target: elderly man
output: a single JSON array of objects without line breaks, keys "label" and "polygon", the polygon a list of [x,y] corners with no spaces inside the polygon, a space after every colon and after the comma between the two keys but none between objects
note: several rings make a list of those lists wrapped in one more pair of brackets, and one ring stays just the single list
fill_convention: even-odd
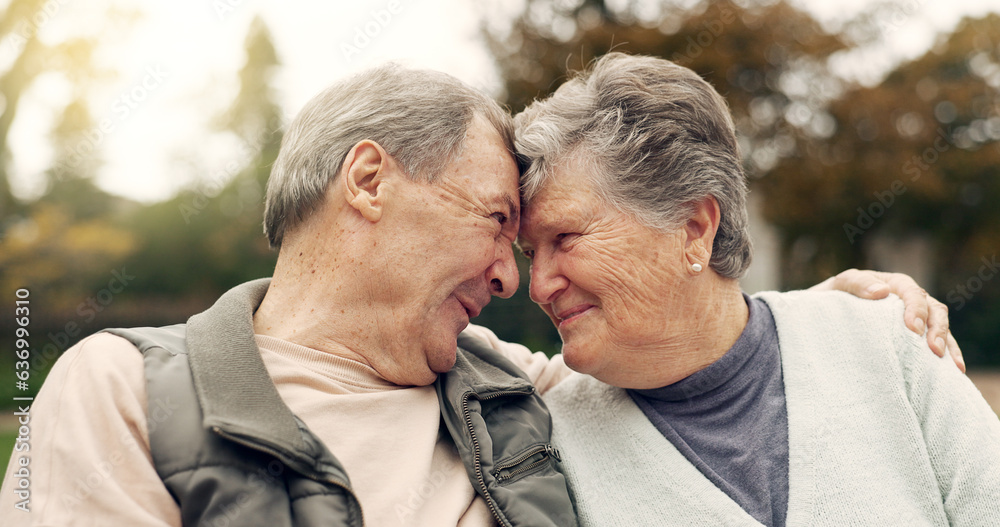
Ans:
[{"label": "elderly man", "polygon": [[[576,525],[575,512],[551,445],[550,418],[539,396],[569,373],[562,361],[501,342],[486,329],[466,326],[494,296],[510,297],[519,285],[511,244],[518,232],[520,203],[510,117],[493,101],[444,74],[386,66],[344,80],[313,99],[290,124],[268,186],[264,231],[279,254],[273,278],[240,285],[182,326],[105,331],[87,338],[66,352],[53,369],[32,408],[31,479],[29,514],[11,510],[24,501],[8,472],[0,501],[6,518],[35,525],[405,525],[409,526]],[[853,272],[844,275],[841,287],[862,291],[876,280]],[[922,319],[947,322],[923,312]]]}]

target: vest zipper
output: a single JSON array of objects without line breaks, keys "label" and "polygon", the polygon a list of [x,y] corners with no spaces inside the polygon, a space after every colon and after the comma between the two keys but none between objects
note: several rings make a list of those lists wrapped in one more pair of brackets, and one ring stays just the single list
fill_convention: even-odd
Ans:
[{"label": "vest zipper", "polygon": [[[511,479],[517,476],[540,466],[546,463],[550,457],[561,460],[558,450],[548,443],[544,445],[539,445],[507,462],[496,465],[494,472],[498,484]],[[520,464],[539,454],[543,454],[541,458],[530,463],[524,467],[520,467],[506,474],[500,474],[501,471],[515,467]]]},{"label": "vest zipper", "polygon": [[[219,426],[212,426],[213,432],[226,439],[242,445],[268,454],[274,457],[280,461],[283,455],[276,450],[267,446],[245,440],[224,431]],[[361,505],[357,497],[344,481],[342,482],[332,478],[318,478],[311,475],[298,472],[312,479],[337,486],[341,488],[349,494],[354,500],[358,507],[361,521],[361,526],[364,527],[364,517],[361,510]],[[287,464],[283,460],[282,463]]]},{"label": "vest zipper", "polygon": [[473,452],[474,456],[473,460],[479,484],[486,502],[490,510],[494,517],[502,527],[511,527],[509,522],[504,519],[497,510],[497,506],[490,495],[485,482],[481,464],[481,449],[472,424],[471,415],[468,405],[469,398],[475,395],[480,401],[487,400],[506,395],[529,395],[534,392],[534,388],[530,386],[527,390],[513,391],[513,390],[494,392],[481,397],[471,391],[467,392],[463,395],[462,402],[463,416],[473,444]]}]

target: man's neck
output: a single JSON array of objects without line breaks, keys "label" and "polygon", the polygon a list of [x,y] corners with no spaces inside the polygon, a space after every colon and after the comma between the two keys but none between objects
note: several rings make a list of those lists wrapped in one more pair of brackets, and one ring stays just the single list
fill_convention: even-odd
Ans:
[{"label": "man's neck", "polygon": [[368,345],[365,341],[369,336],[360,331],[359,319],[365,316],[350,299],[352,289],[347,272],[336,267],[335,260],[320,254],[308,254],[309,248],[299,248],[292,245],[287,252],[296,254],[295,258],[284,258],[280,255],[268,290],[254,317],[254,333],[269,336],[372,365],[367,358]]}]

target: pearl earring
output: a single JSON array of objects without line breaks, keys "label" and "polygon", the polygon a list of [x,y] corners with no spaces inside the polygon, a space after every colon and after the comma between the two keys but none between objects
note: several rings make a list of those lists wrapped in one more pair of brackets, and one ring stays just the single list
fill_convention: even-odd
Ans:
[{"label": "pearl earring", "polygon": [[697,273],[702,271],[702,265],[698,263],[696,263],[692,265],[692,270]]}]

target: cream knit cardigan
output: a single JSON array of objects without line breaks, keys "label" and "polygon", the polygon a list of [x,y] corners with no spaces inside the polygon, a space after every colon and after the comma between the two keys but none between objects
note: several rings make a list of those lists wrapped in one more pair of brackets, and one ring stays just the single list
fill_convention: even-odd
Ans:
[{"label": "cream knit cardigan", "polygon": [[[955,368],[950,358],[936,358],[922,338],[903,327],[903,303],[896,297],[880,301],[862,300],[844,293],[760,293],[773,312],[779,338],[789,426],[789,485],[787,526],[912,526],[931,525],[1000,526],[1000,422],[971,382]],[[702,474],[650,422],[624,391],[577,373],[545,395],[555,423],[554,436],[584,526],[746,526],[761,525]]]}]

